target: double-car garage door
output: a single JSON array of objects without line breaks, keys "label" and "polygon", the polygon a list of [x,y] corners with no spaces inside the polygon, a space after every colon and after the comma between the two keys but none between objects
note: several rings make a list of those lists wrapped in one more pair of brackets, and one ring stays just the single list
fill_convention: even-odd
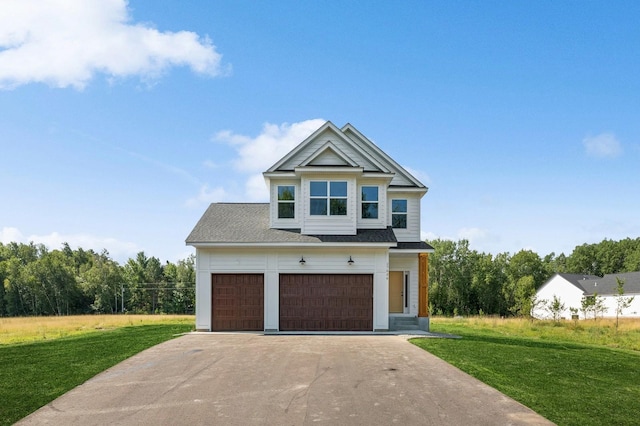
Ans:
[{"label": "double-car garage door", "polygon": [[[280,274],[279,285],[279,331],[371,331],[373,324],[373,276],[369,274]],[[212,329],[216,331],[264,330],[264,279],[262,274],[212,274]]]}]

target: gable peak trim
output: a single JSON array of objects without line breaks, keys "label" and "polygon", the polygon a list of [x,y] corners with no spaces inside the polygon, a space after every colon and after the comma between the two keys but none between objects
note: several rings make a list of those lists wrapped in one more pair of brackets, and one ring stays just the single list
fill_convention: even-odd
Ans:
[{"label": "gable peak trim", "polygon": [[311,163],[321,156],[328,152],[332,152],[343,161],[347,165],[354,167],[358,167],[358,164],[336,146],[332,141],[328,141],[307,158],[300,166],[306,166],[311,165]]}]

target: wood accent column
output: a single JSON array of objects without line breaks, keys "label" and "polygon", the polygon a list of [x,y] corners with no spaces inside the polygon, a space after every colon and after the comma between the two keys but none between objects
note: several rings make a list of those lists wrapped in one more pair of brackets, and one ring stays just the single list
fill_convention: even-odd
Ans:
[{"label": "wood accent column", "polygon": [[418,306],[418,317],[429,317],[428,298],[428,253],[419,253],[418,282],[419,290],[418,297],[419,301]]}]

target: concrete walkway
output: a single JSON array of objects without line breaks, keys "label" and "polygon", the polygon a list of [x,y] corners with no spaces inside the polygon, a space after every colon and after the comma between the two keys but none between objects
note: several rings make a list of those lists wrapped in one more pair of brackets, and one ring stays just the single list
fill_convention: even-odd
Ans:
[{"label": "concrete walkway", "polygon": [[295,336],[248,334],[189,334],[153,347],[96,376],[22,420],[19,425],[184,425],[315,425],[547,425],[551,423],[527,408],[408,342],[402,336],[337,336],[315,335]]}]

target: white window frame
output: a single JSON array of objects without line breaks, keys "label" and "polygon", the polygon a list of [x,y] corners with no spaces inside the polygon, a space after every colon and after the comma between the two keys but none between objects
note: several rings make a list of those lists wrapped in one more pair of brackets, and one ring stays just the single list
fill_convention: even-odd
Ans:
[{"label": "white window frame", "polygon": [[[392,199],[391,202],[391,224],[394,229],[407,229],[408,227],[408,200],[406,199]],[[394,226],[394,217],[396,216],[404,216],[405,220],[404,221],[404,225],[405,226],[401,227]],[[404,201],[405,206],[405,210],[396,212],[393,206],[395,201]]]},{"label": "white window frame", "polygon": [[[380,191],[379,186],[375,185],[362,185],[360,190],[361,202],[361,210],[360,214],[362,219],[369,220],[378,220],[380,215],[379,200],[380,202]],[[376,204],[376,217],[364,217],[364,204]],[[376,188],[376,200],[364,200],[363,193],[365,188]]]},{"label": "white window frame", "polygon": [[[309,211],[311,216],[333,216],[340,217],[348,215],[348,204],[349,186],[348,181],[338,180],[311,180],[309,183],[309,196],[310,204]],[[326,214],[316,214],[312,213],[311,204],[311,200],[326,200]],[[345,200],[345,214],[331,214],[331,199],[336,200]],[[322,183],[326,184],[326,195],[319,196],[315,196],[311,195],[311,185],[314,183]],[[346,186],[346,195],[342,196],[343,195],[336,196],[331,194],[331,183],[344,183]]]},{"label": "white window frame", "polygon": [[[295,201],[296,197],[296,189],[295,185],[291,184],[284,184],[280,185],[277,185],[276,189],[277,207],[277,216],[279,220],[290,220],[295,219],[296,215]],[[280,204],[293,204],[293,217],[280,217]],[[285,187],[291,187],[293,190],[293,199],[291,200],[280,199],[280,189]]]}]

